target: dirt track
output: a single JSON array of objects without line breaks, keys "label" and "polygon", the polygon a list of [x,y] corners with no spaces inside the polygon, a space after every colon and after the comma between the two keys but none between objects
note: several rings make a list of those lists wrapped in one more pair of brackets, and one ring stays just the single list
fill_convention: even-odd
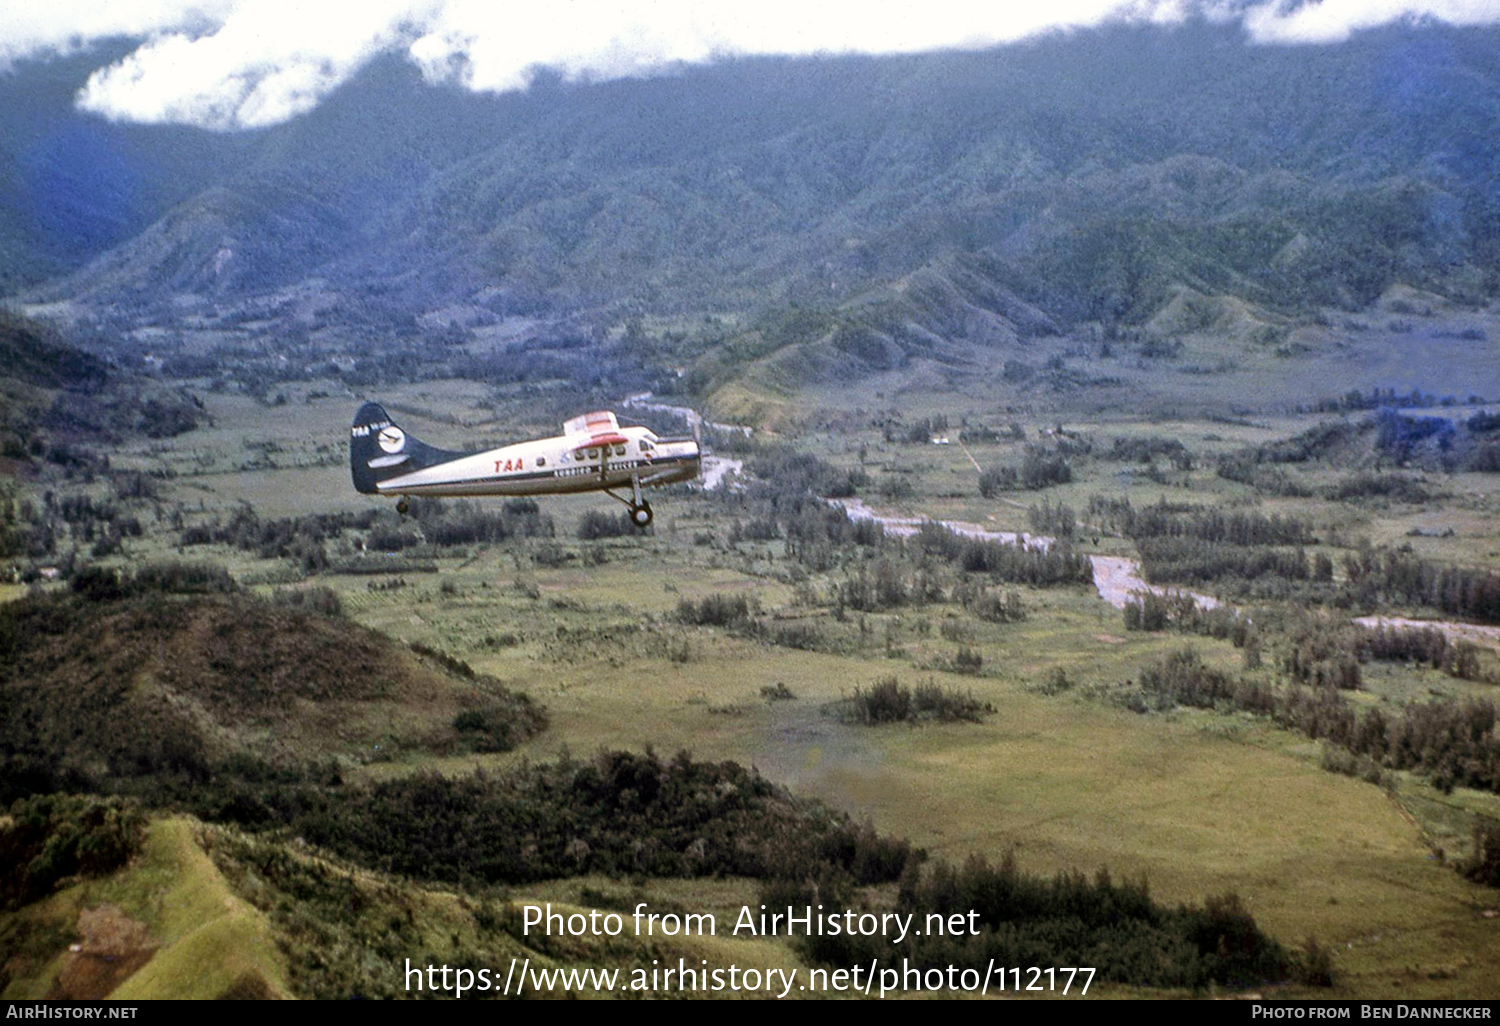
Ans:
[{"label": "dirt track", "polygon": [[47,1000],[98,1000],[104,998],[154,956],[156,948],[150,941],[146,924],[128,918],[117,906],[105,903],[95,908],[82,911],[79,916],[78,931],[83,937],[82,942],[73,945],[64,959],[62,969],[46,995]]}]

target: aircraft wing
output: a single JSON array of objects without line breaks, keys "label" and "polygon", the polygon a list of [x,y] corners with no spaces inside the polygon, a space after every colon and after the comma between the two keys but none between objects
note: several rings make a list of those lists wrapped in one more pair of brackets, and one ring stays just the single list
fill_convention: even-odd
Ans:
[{"label": "aircraft wing", "polygon": [[618,434],[619,426],[615,413],[608,411],[597,411],[571,418],[563,423],[564,436],[607,434]]}]

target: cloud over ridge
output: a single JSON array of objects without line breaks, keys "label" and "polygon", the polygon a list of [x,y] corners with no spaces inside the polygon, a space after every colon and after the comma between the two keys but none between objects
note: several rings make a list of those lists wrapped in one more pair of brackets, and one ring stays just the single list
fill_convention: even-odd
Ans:
[{"label": "cloud over ridge", "polygon": [[975,5],[969,0],[868,0],[860,4],[809,5],[788,0],[763,0],[756,4],[708,4],[698,0],[566,0],[552,7],[487,0],[363,0],[358,4],[314,4],[298,0],[118,0],[107,4],[62,0],[40,5],[22,0],[0,0],[0,67],[19,58],[81,50],[98,39],[123,36],[144,40],[129,55],[94,72],[78,97],[80,107],[114,120],[185,123],[221,131],[273,125],[304,113],[376,55],[400,52],[430,79],[484,91],[522,90],[541,66],[575,80],[600,80],[647,75],[720,57],[760,54],[895,53],[995,46],[1051,31],[1090,28],[1110,22],[1175,24],[1195,16],[1242,23],[1249,40],[1264,43],[1332,43],[1356,31],[1399,21],[1433,20],[1462,25],[1500,24],[1500,0],[1325,0],[1246,3],[1233,0],[1058,0],[1048,5]]}]

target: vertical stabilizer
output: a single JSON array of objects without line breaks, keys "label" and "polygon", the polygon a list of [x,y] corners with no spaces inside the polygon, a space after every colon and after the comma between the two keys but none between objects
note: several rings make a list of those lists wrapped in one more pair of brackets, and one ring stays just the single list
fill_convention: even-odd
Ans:
[{"label": "vertical stabilizer", "polygon": [[354,486],[359,492],[369,494],[380,492],[379,482],[462,457],[467,454],[438,449],[422,442],[398,427],[379,403],[366,402],[357,411],[351,429],[350,461]]}]

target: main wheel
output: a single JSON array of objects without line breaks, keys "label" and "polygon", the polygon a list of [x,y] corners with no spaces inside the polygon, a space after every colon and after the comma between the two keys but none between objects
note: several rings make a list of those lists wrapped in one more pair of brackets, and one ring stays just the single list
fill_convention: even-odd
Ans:
[{"label": "main wheel", "polygon": [[640,506],[632,508],[630,513],[633,524],[639,529],[643,529],[647,527],[651,524],[653,516],[652,510],[649,504],[644,504]]}]

